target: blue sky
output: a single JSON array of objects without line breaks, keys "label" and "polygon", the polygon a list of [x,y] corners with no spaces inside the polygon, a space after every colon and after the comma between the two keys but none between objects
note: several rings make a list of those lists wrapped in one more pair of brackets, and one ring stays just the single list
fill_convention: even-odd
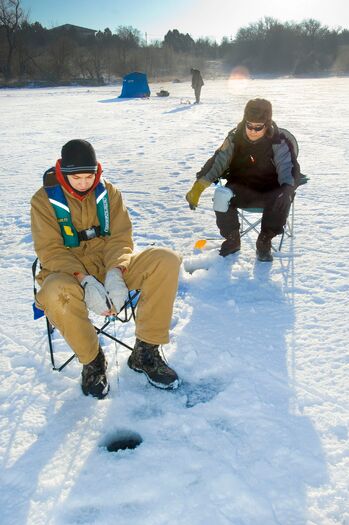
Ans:
[{"label": "blue sky", "polygon": [[203,35],[219,40],[224,36],[233,37],[238,29],[265,16],[271,16],[282,21],[291,20],[300,21],[306,18],[313,18],[330,27],[338,27],[349,28],[349,5],[347,0],[333,0],[325,3],[318,0],[295,0],[291,2],[280,2],[280,0],[251,0],[247,1],[224,0],[63,0],[22,0],[23,7],[29,11],[31,21],[38,21],[47,28],[66,23],[76,24],[98,30],[108,27],[114,32],[119,25],[133,26],[141,31],[143,35],[147,33],[148,41],[162,39],[168,30],[175,28],[182,32],[191,34],[195,39]]}]

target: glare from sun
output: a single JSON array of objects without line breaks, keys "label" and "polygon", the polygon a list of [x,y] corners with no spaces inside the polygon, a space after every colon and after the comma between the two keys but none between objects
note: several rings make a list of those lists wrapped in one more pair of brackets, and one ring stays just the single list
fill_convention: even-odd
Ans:
[{"label": "glare from sun", "polygon": [[250,78],[250,74],[248,69],[244,66],[236,66],[231,72],[228,79],[228,87],[229,91],[234,92],[241,91],[244,85],[248,82]]}]

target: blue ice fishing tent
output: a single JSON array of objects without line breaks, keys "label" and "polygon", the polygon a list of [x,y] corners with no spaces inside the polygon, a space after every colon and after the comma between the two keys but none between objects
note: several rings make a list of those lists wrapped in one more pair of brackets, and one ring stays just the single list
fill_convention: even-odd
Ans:
[{"label": "blue ice fishing tent", "polygon": [[150,90],[149,88],[146,74],[141,73],[137,72],[134,72],[124,76],[123,81],[122,91],[119,98],[142,98],[150,96]]}]

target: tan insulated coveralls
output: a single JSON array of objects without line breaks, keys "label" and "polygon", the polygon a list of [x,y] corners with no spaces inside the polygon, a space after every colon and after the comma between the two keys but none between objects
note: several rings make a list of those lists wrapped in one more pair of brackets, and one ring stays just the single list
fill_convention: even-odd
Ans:
[{"label": "tan insulated coveralls", "polygon": [[[110,203],[110,236],[94,238],[88,241],[81,241],[80,246],[75,248],[65,247],[56,216],[43,187],[36,192],[31,201],[31,219],[34,247],[42,267],[37,279],[41,287],[36,297],[37,305],[44,310],[51,323],[59,330],[82,364],[88,364],[97,356],[99,343],[96,332],[88,316],[88,312],[84,299],[84,291],[73,274],[79,272],[93,275],[103,283],[108,270],[115,267],[125,267],[124,279],[129,290],[142,289],[136,315],[136,337],[143,341],[153,344],[166,344],[169,340],[169,330],[172,314],[173,304],[177,289],[178,275],[181,258],[172,250],[164,248],[149,248],[138,254],[133,254],[132,226],[120,193],[113,185],[105,181]],[[71,214],[72,222],[78,231],[99,225],[94,190],[81,201],[68,193],[63,188]]]}]

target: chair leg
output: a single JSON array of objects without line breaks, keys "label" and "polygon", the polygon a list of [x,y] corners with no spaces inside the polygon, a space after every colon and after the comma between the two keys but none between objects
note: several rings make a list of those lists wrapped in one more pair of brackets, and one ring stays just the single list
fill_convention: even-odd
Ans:
[{"label": "chair leg", "polygon": [[134,349],[128,345],[117,338],[111,334],[105,331],[105,329],[113,320],[112,318],[111,320],[107,320],[101,328],[99,328],[94,325],[94,327],[98,335],[101,334],[105,336],[119,344],[132,351]]},{"label": "chair leg", "polygon": [[285,233],[285,228],[281,235],[281,238],[279,244],[278,249],[277,251],[281,252],[281,249],[283,244]]},{"label": "chair leg", "polygon": [[[250,222],[247,218],[243,210],[238,210],[238,214],[241,221],[240,228],[240,235],[241,237],[245,235],[250,231],[252,230],[259,234],[260,232],[258,228],[258,226],[261,222],[261,218],[254,222]],[[248,226],[249,227],[244,228],[244,224],[245,222]]]},{"label": "chair leg", "polygon": [[55,371],[61,371],[76,357],[75,354],[74,354],[64,362],[61,366],[57,367],[55,362],[53,346],[52,335],[54,331],[54,327],[53,326],[50,322],[46,316],[46,318],[47,331],[49,346],[50,356],[51,360],[52,368]]},{"label": "chair leg", "polygon": [[[256,222],[251,222],[246,216],[245,211],[252,213],[261,213],[264,211],[261,209],[252,209],[238,209],[238,214],[241,222],[240,225],[240,237],[244,236],[252,230],[259,235],[260,231],[259,227],[261,223],[261,218],[255,221]],[[285,237],[289,238],[293,237],[295,212],[294,207],[294,198],[291,205],[290,213],[285,225],[278,245],[272,244],[272,248],[274,252],[280,252],[284,243]],[[247,227],[244,225],[247,224]]]},{"label": "chair leg", "polygon": [[[132,351],[134,349],[105,330],[109,326],[111,322],[117,320],[124,324],[133,318],[135,321],[135,312],[140,294],[140,290],[132,290],[128,295],[128,299],[123,306],[120,312],[116,315],[106,319],[105,323],[100,328],[94,325],[97,335],[101,334]],[[46,322],[48,339],[51,363],[52,363],[52,369],[60,372],[76,357],[75,354],[71,356],[60,366],[56,365],[54,353],[54,348],[52,336],[55,328],[46,317]]]},{"label": "chair leg", "polygon": [[[291,206],[291,212],[288,218],[282,234],[280,242],[278,251],[282,251],[281,250],[285,236],[285,234],[288,238],[292,238],[294,234],[293,235],[294,229],[294,218],[295,214],[294,207],[294,201],[293,199]],[[289,218],[291,214],[291,219],[289,219]]]}]

